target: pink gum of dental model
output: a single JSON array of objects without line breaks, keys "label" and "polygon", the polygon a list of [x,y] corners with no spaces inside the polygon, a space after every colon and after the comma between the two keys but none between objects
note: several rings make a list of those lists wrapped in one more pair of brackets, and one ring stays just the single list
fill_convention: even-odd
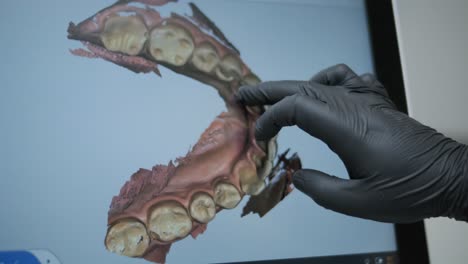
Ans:
[{"label": "pink gum of dental model", "polygon": [[102,10],[77,25],[70,23],[68,31],[70,39],[80,40],[88,48],[72,50],[72,54],[92,58],[101,58],[139,73],[155,72],[159,75],[158,64],[168,68],[179,74],[185,75],[215,88],[225,102],[228,111],[220,114],[202,134],[197,142],[187,155],[165,165],[156,165],[151,170],[139,169],[112,200],[108,215],[108,227],[105,243],[107,249],[118,254],[134,257],[141,257],[157,263],[164,263],[171,244],[190,235],[195,238],[206,230],[208,224],[221,210],[235,208],[244,196],[252,195],[242,215],[252,212],[263,216],[292,191],[291,180],[293,172],[301,167],[297,154],[287,159],[285,153],[281,155],[276,165],[272,165],[277,153],[276,137],[267,142],[257,142],[254,137],[254,123],[264,109],[259,107],[246,107],[237,102],[234,95],[241,85],[253,85],[261,82],[258,78],[241,59],[238,51],[224,35],[218,27],[193,4],[189,4],[193,16],[174,14],[165,18],[157,11],[158,7],[176,2],[165,0],[122,0]]}]

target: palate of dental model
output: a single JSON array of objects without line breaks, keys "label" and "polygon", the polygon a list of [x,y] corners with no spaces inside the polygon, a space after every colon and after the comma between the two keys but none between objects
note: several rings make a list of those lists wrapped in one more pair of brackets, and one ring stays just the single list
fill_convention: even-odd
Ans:
[{"label": "palate of dental model", "polygon": [[119,16],[112,16],[107,19],[105,23],[104,29],[100,36],[105,48],[112,51],[121,52],[130,55],[136,55],[140,53],[147,39],[148,32],[144,23],[138,16],[129,16],[125,17]]},{"label": "palate of dental model", "polygon": [[188,235],[192,228],[192,222],[186,210],[179,204],[176,202],[171,201],[167,202],[163,202],[153,208],[150,214],[148,224],[148,228],[151,238],[160,240],[166,242],[171,241],[178,238],[182,238]]},{"label": "palate of dental model", "polygon": [[215,203],[212,198],[208,194],[204,193],[196,193],[192,199],[190,206],[190,215],[196,220],[202,223],[207,223],[212,220],[215,216],[216,212]]},{"label": "palate of dental model", "polygon": [[207,73],[211,72],[216,67],[220,60],[218,55],[214,46],[208,42],[204,42],[197,46],[194,51],[192,59],[192,62],[195,67],[196,68],[201,71]]},{"label": "palate of dental model", "polygon": [[255,168],[246,167],[246,168],[241,169],[239,173],[240,177],[240,183],[242,191],[243,191],[247,194],[252,195],[256,195],[260,193],[264,188],[265,184],[263,180],[258,178],[257,173]]},{"label": "palate of dental model", "polygon": [[214,200],[216,204],[226,209],[230,209],[235,208],[242,198],[239,192],[235,186],[231,184],[221,182],[216,185],[214,191],[215,195],[214,196]]},{"label": "palate of dental model", "polygon": [[132,257],[141,256],[145,252],[148,247],[149,243],[149,237],[143,224],[139,222],[131,220],[125,220],[127,221],[122,221],[112,226],[109,230],[107,234],[105,242],[106,248],[110,251],[118,254]]},{"label": "palate of dental model", "polygon": [[194,42],[189,32],[180,26],[173,24],[167,24],[156,27],[150,32],[150,41],[149,50],[154,59],[176,66],[182,66],[188,61],[194,50]]},{"label": "palate of dental model", "polygon": [[224,81],[232,81],[235,79],[239,79],[242,75],[242,66],[241,62],[236,56],[232,55],[226,55],[221,61],[215,71],[218,78]]}]

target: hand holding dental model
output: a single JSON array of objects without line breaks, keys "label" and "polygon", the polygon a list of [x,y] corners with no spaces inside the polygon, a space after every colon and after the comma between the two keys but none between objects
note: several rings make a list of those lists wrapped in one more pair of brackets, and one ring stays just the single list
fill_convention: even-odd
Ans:
[{"label": "hand holding dental model", "polygon": [[289,81],[267,82],[254,86],[242,86],[238,94],[239,100],[247,105],[273,105],[258,120],[256,126],[256,140],[266,140],[276,135],[283,126],[297,126],[312,136],[324,141],[343,161],[350,176],[350,180],[338,178],[316,170],[306,169],[297,171],[292,178],[295,186],[325,208],[353,216],[387,222],[411,222],[430,217],[446,216],[460,220],[468,221],[468,146],[459,143],[418,122],[397,110],[381,83],[369,74],[358,76],[346,65],[340,64],[324,70],[308,81]]}]

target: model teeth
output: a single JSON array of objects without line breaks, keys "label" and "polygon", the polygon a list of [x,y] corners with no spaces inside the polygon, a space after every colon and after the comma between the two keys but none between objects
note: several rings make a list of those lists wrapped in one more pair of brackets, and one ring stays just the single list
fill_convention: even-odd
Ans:
[{"label": "model teeth", "polygon": [[216,212],[215,203],[211,197],[207,194],[203,193],[199,193],[195,194],[190,205],[190,215],[196,220],[202,223],[207,223],[212,220],[215,216]]},{"label": "model teeth", "polygon": [[264,189],[265,185],[264,181],[258,178],[255,168],[247,168],[240,171],[240,182],[242,191],[243,191],[247,194],[252,195],[256,195],[258,194]]},{"label": "model teeth", "polygon": [[178,238],[182,238],[188,235],[192,228],[192,222],[186,210],[179,204],[175,202],[165,202],[158,205],[151,211],[149,218],[148,225],[148,229],[152,238],[167,242]]},{"label": "model teeth", "polygon": [[148,247],[149,243],[149,238],[146,231],[145,227],[142,223],[135,221],[130,220],[126,221],[120,222],[114,225],[110,228],[106,237],[105,244],[107,249],[111,252],[132,257],[141,256],[145,252]]},{"label": "model teeth", "polygon": [[247,74],[249,75],[244,76],[243,81],[243,83],[249,85],[253,85],[251,86],[259,84],[261,81],[256,75],[252,74]]},{"label": "model teeth", "polygon": [[227,209],[230,209],[235,208],[240,201],[241,200],[241,196],[239,192],[235,186],[231,184],[227,183],[218,183],[215,187],[215,191],[214,200],[217,205]]},{"label": "model teeth", "polygon": [[261,167],[258,168],[258,171],[259,179],[264,179],[269,175],[273,168],[273,161],[271,160],[266,160]]},{"label": "model teeth", "polygon": [[154,59],[176,66],[183,66],[188,60],[194,50],[194,42],[188,31],[177,25],[167,24],[154,28],[151,32],[149,50]]},{"label": "model teeth", "polygon": [[268,143],[268,145],[266,145],[266,142],[257,141],[257,144],[261,144],[268,146],[264,148],[265,153],[266,152],[267,156],[262,159],[264,160],[259,167],[257,163],[257,172],[260,180],[261,179],[265,179],[271,172],[273,168],[273,162],[274,162],[277,151],[276,138],[272,138]]},{"label": "model teeth", "polygon": [[239,79],[242,74],[242,65],[239,59],[236,57],[232,55],[226,55],[221,61],[216,69],[216,74],[218,78],[224,81],[232,81],[235,79]]},{"label": "model teeth", "polygon": [[215,48],[212,44],[206,42],[201,44],[196,47],[193,54],[192,61],[193,65],[199,70],[206,73],[213,71],[213,70],[219,62],[220,60]]},{"label": "model teeth", "polygon": [[145,25],[139,17],[133,16],[123,17],[119,16],[115,16],[107,19],[105,23],[104,29],[100,36],[103,44],[105,48],[111,51],[120,52],[130,55],[136,55],[140,53],[147,39],[148,32]]},{"label": "model teeth", "polygon": [[245,190],[244,192],[250,195],[252,195],[254,196],[259,194],[264,190],[266,186],[264,181],[262,180],[257,180],[257,181],[246,184],[242,186],[246,189]]}]

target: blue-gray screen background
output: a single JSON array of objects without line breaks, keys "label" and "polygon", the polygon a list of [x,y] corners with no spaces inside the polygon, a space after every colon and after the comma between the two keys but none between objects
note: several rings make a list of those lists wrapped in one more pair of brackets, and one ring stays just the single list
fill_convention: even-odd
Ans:
[{"label": "blue-gray screen background", "polygon": [[[103,60],[93,60],[72,56],[67,50],[81,46],[79,42],[68,40],[66,31],[69,21],[79,22],[114,2],[110,0],[59,1],[55,0],[29,1],[3,1],[0,11],[1,48],[3,52],[0,75],[0,115],[1,121],[0,146],[0,202],[2,208],[0,222],[0,250],[47,248],[64,263],[145,263],[145,260],[122,257],[106,251],[104,245],[108,209],[111,199],[138,168],[150,168],[185,154],[216,115],[225,110],[224,104],[213,88],[162,68],[163,79],[153,74],[137,74]],[[342,62],[347,63],[358,73],[372,72],[373,68],[364,2],[349,0],[276,1],[200,0],[194,2],[215,22],[240,51],[245,62],[264,80],[305,80],[323,68]],[[393,225],[380,223],[344,216],[322,208],[299,191],[295,191],[262,219],[255,215],[239,218],[246,199],[235,209],[222,211],[208,226],[208,230],[195,240],[190,237],[174,244],[168,257],[168,263],[198,263],[238,261],[348,254],[396,250]],[[346,178],[346,169],[339,159],[325,144],[296,128],[286,128],[281,131],[279,138],[279,152],[289,148],[301,156],[304,168],[313,168]]]}]

